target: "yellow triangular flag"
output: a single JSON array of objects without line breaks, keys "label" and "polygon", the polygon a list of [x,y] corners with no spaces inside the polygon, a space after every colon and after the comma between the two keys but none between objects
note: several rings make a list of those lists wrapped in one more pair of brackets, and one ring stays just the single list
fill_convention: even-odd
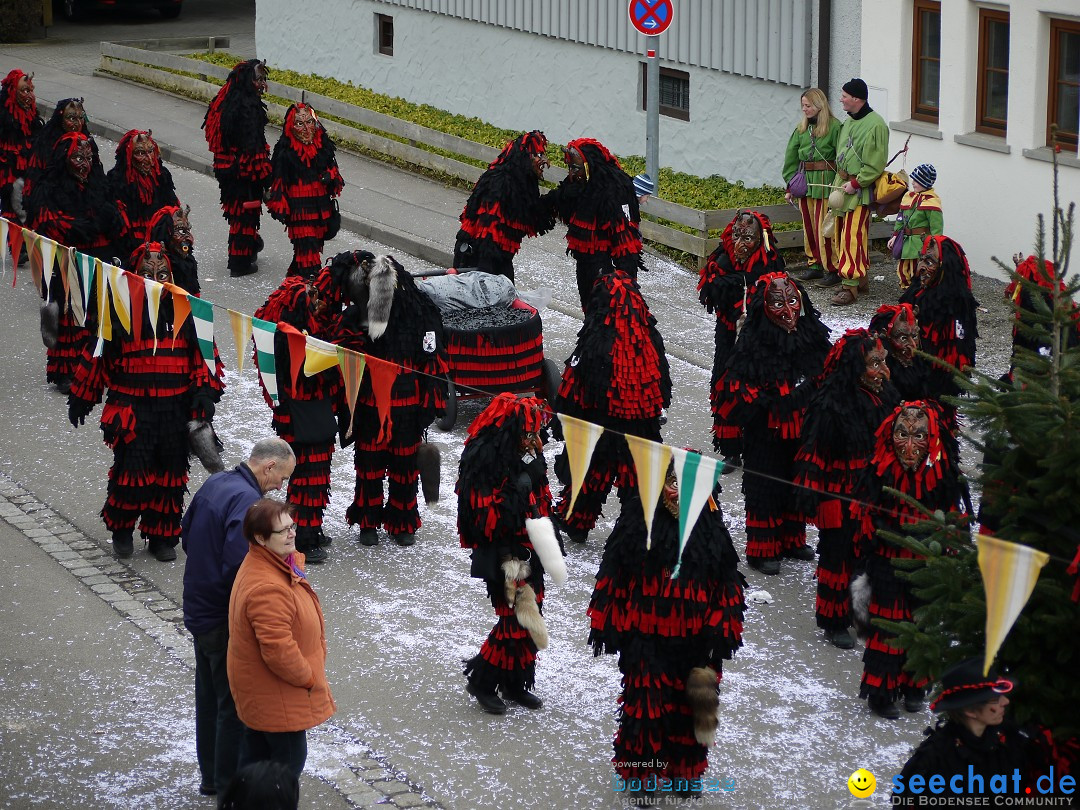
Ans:
[{"label": "yellow triangular flag", "polygon": [[94,268],[94,275],[97,284],[98,324],[99,350],[102,342],[112,340],[112,320],[109,307],[108,290],[108,281],[101,260],[94,257],[87,258],[93,258]]},{"label": "yellow triangular flag", "polygon": [[337,345],[306,335],[305,350],[304,375],[310,377],[338,365],[338,349]]},{"label": "yellow triangular flag", "polygon": [[661,493],[672,456],[670,448],[660,443],[627,434],[626,439],[635,464],[638,483],[647,529],[646,547],[651,549],[651,530],[655,513],[655,509]]},{"label": "yellow triangular flag", "polygon": [[977,534],[978,561],[986,593],[986,644],[983,675],[988,674],[992,662],[1031,594],[1036,583],[1041,569],[1049,560],[1049,555],[1026,546],[1009,542],[988,535]]},{"label": "yellow triangular flag", "polygon": [[151,279],[144,279],[144,286],[146,297],[146,307],[153,337],[153,342],[154,346],[153,353],[155,354],[158,347],[158,340],[156,333],[161,298],[164,292],[164,287],[161,283]]},{"label": "yellow triangular flag", "polygon": [[575,502],[589,468],[596,445],[604,431],[603,427],[577,418],[559,414],[559,418],[562,424],[571,477],[571,498],[566,517],[572,514]]},{"label": "yellow triangular flag", "polygon": [[242,374],[248,346],[252,338],[252,322],[251,317],[242,313],[230,309],[228,310],[231,328],[236,348],[238,371]]},{"label": "yellow triangular flag", "polygon": [[131,334],[130,293],[126,272],[120,268],[113,265],[106,264],[104,266],[108,274],[108,282],[111,293],[113,304],[119,323],[127,333]]}]

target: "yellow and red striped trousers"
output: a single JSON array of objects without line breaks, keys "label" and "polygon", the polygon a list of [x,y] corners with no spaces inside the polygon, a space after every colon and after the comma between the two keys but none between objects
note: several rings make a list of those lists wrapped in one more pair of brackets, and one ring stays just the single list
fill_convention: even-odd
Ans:
[{"label": "yellow and red striped trousers", "polygon": [[825,214],[828,210],[827,199],[818,199],[807,197],[799,198],[799,206],[802,218],[804,238],[804,252],[809,265],[822,267],[826,272],[836,272],[836,259],[833,239],[825,237],[822,233],[822,225]]},{"label": "yellow and red striped trousers", "polygon": [[868,247],[871,212],[868,206],[859,205],[853,210],[837,218],[835,234],[837,257],[837,271],[844,280],[860,280],[866,276],[869,268]]}]

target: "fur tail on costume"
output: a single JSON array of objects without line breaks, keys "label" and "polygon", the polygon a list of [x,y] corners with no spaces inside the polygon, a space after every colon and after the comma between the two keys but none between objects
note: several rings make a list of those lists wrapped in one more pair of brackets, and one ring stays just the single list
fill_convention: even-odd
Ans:
[{"label": "fur tail on costume", "polygon": [[57,302],[53,301],[43,302],[40,307],[40,329],[42,341],[45,347],[51,349],[57,345],[59,332],[59,306]]},{"label": "fur tail on costume", "polygon": [[224,471],[224,465],[220,455],[221,445],[211,423],[198,420],[193,420],[188,422],[188,436],[190,453],[198,458],[208,473],[212,474]]},{"label": "fur tail on costume", "polygon": [[871,598],[871,585],[868,573],[864,572],[852,579],[850,587],[852,619],[857,634],[860,639],[865,640],[871,635],[872,629],[869,611],[869,606]]},{"label": "fur tail on costume", "polygon": [[545,622],[540,612],[535,593],[531,586],[527,584],[522,584],[516,589],[515,616],[520,624],[529,634],[538,649],[546,649],[548,645],[548,634]]},{"label": "fur tail on costume", "polygon": [[550,575],[553,582],[558,585],[564,584],[567,579],[567,571],[562,550],[556,538],[553,524],[549,517],[534,518],[526,518],[526,528],[529,539],[545,571]]},{"label": "fur tail on costume", "polygon": [[697,667],[691,669],[686,685],[686,698],[693,714],[695,738],[699,744],[709,747],[713,745],[718,724],[718,705],[717,674],[714,669],[707,667]]},{"label": "fur tail on costume", "polygon": [[25,223],[27,220],[27,213],[24,206],[24,189],[25,179],[20,177],[14,181],[12,188],[11,206],[20,223]]},{"label": "fur tail on costume", "polygon": [[368,332],[372,340],[377,340],[382,336],[388,326],[397,280],[397,263],[392,256],[382,255],[377,258],[368,275]]},{"label": "fur tail on costume", "polygon": [[439,446],[428,442],[423,442],[417,451],[416,460],[423,496],[426,504],[438,503],[440,495],[441,471],[441,452]]}]

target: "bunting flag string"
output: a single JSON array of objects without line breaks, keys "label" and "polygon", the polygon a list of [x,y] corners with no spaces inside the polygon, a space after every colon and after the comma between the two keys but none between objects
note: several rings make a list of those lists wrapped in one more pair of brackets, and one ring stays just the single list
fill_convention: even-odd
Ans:
[{"label": "bunting flag string", "polygon": [[58,263],[61,282],[64,290],[65,298],[70,298],[71,284],[71,267],[74,263],[74,259],[75,249],[53,242],[56,260]]},{"label": "bunting flag string", "polygon": [[344,438],[348,439],[351,435],[351,427],[357,402],[359,389],[366,367],[367,356],[353,352],[348,352],[338,347],[339,361],[342,372],[347,402],[350,414],[350,426]]},{"label": "bunting flag string", "polygon": [[187,292],[174,284],[166,284],[165,286],[172,295],[173,306],[174,310],[173,319],[173,326],[174,332],[179,332],[185,322],[191,313],[191,309],[190,302],[191,298]]},{"label": "bunting flag string", "polygon": [[376,441],[381,442],[390,440],[392,433],[391,405],[393,384],[402,368],[396,363],[392,363],[367,354],[366,362],[379,417],[380,431]]},{"label": "bunting flag string", "polygon": [[239,373],[243,372],[248,343],[252,340],[252,317],[228,308],[231,329],[235,345]]},{"label": "bunting flag string", "polygon": [[310,377],[335,366],[339,365],[339,346],[310,336],[306,336],[304,375]]},{"label": "bunting flag string", "polygon": [[8,238],[7,242],[12,259],[13,271],[12,287],[15,287],[17,282],[17,270],[23,243],[23,228],[12,222],[8,230]]},{"label": "bunting flag string", "polygon": [[[131,323],[130,335],[137,341],[141,341],[143,337],[144,314],[148,297],[145,287],[146,282],[150,280],[136,274],[130,274],[127,283],[129,292]],[[154,339],[156,352],[156,318],[151,324],[151,331],[155,333]]]},{"label": "bunting flag string", "polygon": [[604,431],[604,427],[573,417],[560,414],[571,477],[571,498],[567,514],[572,513],[576,499],[580,491],[589,467],[596,445]]},{"label": "bunting flag string", "polygon": [[278,405],[279,397],[277,382],[275,350],[274,344],[277,325],[251,316],[252,336],[255,346],[255,361],[257,370],[263,385],[274,406]]},{"label": "bunting flag string", "polygon": [[191,295],[186,297],[194,324],[197,340],[201,354],[209,370],[211,378],[216,378],[217,372],[215,358],[214,309],[213,303]]},{"label": "bunting flag string", "polygon": [[8,236],[9,222],[6,218],[0,217],[0,275],[6,274],[7,257],[7,253],[2,247],[8,243]]},{"label": "bunting flag string", "polygon": [[157,326],[161,298],[164,292],[164,285],[152,279],[144,279],[143,287],[146,292],[146,309],[151,326],[151,330],[153,337],[153,353],[155,354],[158,347]]},{"label": "bunting flag string", "polygon": [[90,296],[90,292],[96,281],[96,272],[97,260],[93,257],[74,250],[74,261],[69,265],[70,277],[68,286],[71,290],[76,291],[76,295],[69,295],[69,305],[73,316],[80,326],[86,326]]},{"label": "bunting flag string", "polygon": [[33,282],[38,290],[43,289],[42,282],[44,278],[47,286],[50,276],[46,277],[43,257],[40,244],[42,239],[38,234],[28,229],[23,229],[23,243],[27,252],[28,261]]},{"label": "bunting flag string", "polygon": [[721,469],[719,460],[680,448],[671,448],[674,460],[679,492],[679,541],[678,560],[671,574],[673,580],[678,577],[683,553],[687,541],[714,489],[720,475]]},{"label": "bunting flag string", "polygon": [[107,274],[108,287],[111,295],[114,310],[122,328],[128,335],[132,333],[131,319],[130,290],[128,280],[132,276],[120,268],[109,264],[103,264],[103,268]]},{"label": "bunting flag string", "polygon": [[278,330],[286,336],[289,358],[289,382],[291,390],[295,390],[297,379],[305,361],[306,353],[306,342],[305,335],[294,327],[284,322],[278,322]]},{"label": "bunting flag string", "polygon": [[646,548],[651,549],[651,532],[656,508],[665,480],[668,467],[672,458],[671,449],[665,445],[633,435],[627,434],[626,439],[635,464],[637,480],[647,529]]},{"label": "bunting flag string", "polygon": [[986,594],[986,644],[983,675],[987,674],[997,653],[1029,598],[1035,586],[1042,568],[1051,559],[1048,554],[1025,546],[980,533],[977,537],[978,562]]},{"label": "bunting flag string", "polygon": [[98,324],[99,349],[104,341],[112,341],[112,319],[109,313],[108,281],[107,274],[101,261],[93,257],[94,265],[94,273],[97,280],[96,288],[98,309],[97,317]]}]

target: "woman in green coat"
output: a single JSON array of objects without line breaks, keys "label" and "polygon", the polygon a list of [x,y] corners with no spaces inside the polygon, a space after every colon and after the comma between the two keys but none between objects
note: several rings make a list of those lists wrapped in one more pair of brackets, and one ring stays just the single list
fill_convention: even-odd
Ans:
[{"label": "woman in green coat", "polygon": [[841,124],[833,115],[825,95],[819,88],[810,88],[801,95],[802,119],[792,134],[787,145],[782,174],[787,187],[801,166],[805,172],[807,187],[805,196],[797,197],[788,190],[785,195],[788,202],[799,207],[802,217],[804,240],[804,250],[809,268],[796,276],[803,281],[822,278],[826,270],[833,274],[837,270],[832,239],[822,235],[822,223],[826,213],[831,181],[835,170],[835,155]]}]

